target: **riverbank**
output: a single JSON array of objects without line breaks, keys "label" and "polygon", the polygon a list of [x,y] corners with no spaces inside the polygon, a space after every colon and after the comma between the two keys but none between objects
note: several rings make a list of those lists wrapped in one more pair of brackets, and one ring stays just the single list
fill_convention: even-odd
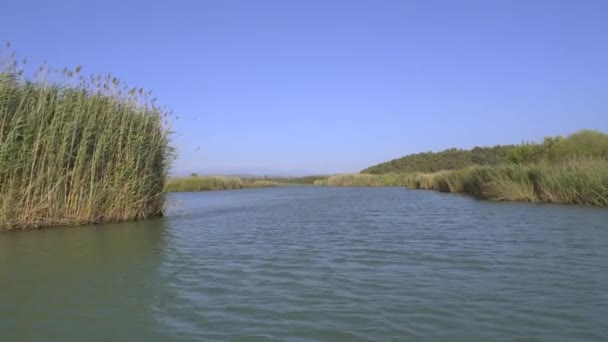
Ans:
[{"label": "riverbank", "polygon": [[578,159],[555,163],[539,163],[526,165],[508,164],[493,166],[477,166],[456,170],[443,171],[431,173],[387,174],[378,175],[362,174],[337,175],[315,183],[322,186],[402,186],[412,189],[432,190],[450,193],[465,193],[481,199],[496,201],[522,201],[588,205],[608,207],[608,161],[604,160],[584,159]]},{"label": "riverbank", "polygon": [[216,176],[191,176],[187,177],[171,178],[167,180],[165,191],[170,192],[187,192],[202,191],[225,190],[230,190],[250,188],[268,187],[272,187],[280,185],[279,183],[262,179],[243,179],[238,177]]},{"label": "riverbank", "polygon": [[187,192],[204,191],[227,190],[283,186],[302,185],[313,185],[315,181],[326,179],[327,176],[284,177],[248,177],[191,175],[187,177],[180,177],[168,178],[165,190],[168,192]]}]

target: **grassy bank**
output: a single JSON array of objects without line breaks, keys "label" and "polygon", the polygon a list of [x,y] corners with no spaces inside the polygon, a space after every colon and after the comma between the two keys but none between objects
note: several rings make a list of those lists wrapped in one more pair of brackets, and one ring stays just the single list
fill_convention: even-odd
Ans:
[{"label": "grassy bank", "polygon": [[600,206],[608,206],[608,161],[599,159],[580,159],[554,163],[538,163],[526,165],[516,164],[507,164],[495,166],[476,166],[458,170],[443,171],[434,173],[419,173],[375,175],[365,174],[339,175],[331,177],[325,181],[318,181],[316,185],[333,186],[402,186],[414,189],[434,190],[443,192],[466,193],[479,198],[498,201],[521,201],[578,204]]},{"label": "grassy bank", "polygon": [[245,177],[223,176],[205,176],[194,174],[190,176],[186,177],[177,177],[168,179],[165,191],[172,192],[202,191],[221,190],[227,190],[270,187],[296,185],[313,185],[316,181],[328,179],[328,176],[283,177]]},{"label": "grassy bank", "polygon": [[314,182],[315,185],[326,186],[362,187],[371,187],[394,186],[405,186],[405,174],[385,174],[377,175],[360,173],[362,174],[341,174],[332,176],[325,179],[318,180]]},{"label": "grassy bank", "polygon": [[155,100],[150,99],[150,94],[142,89],[129,88],[121,81],[111,76],[83,76],[80,67],[53,73],[44,65],[38,69],[36,78],[27,81],[23,76],[23,67],[11,55],[0,62],[0,230],[21,229],[52,226],[132,220],[162,215],[164,200],[164,185],[171,158],[168,130],[164,127],[167,111],[155,105]]},{"label": "grassy bank", "polygon": [[330,176],[324,175],[310,175],[312,176],[294,177],[271,177],[267,179],[281,184],[290,185],[313,185],[317,181],[326,179]]},{"label": "grassy bank", "polygon": [[250,188],[271,187],[282,185],[280,183],[273,181],[262,179],[219,176],[191,176],[187,177],[172,178],[167,181],[166,187],[166,191],[171,192],[203,191],[220,190],[230,190]]}]

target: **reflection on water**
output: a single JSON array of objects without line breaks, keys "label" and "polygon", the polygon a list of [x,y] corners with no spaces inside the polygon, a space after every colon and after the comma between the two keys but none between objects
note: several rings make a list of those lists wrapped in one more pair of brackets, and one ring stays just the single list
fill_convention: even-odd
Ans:
[{"label": "reflection on water", "polygon": [[162,293],[162,286],[159,282],[159,269],[163,252],[166,248],[166,223],[163,219],[129,223],[53,229],[35,231],[0,234],[0,274],[1,284],[0,341],[53,340],[77,340],[82,341],[127,339],[157,336],[155,329],[156,324],[151,310],[154,298]]}]

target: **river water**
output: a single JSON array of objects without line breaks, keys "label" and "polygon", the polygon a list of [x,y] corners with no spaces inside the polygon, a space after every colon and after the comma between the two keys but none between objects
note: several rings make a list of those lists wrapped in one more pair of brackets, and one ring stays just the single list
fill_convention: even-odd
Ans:
[{"label": "river water", "polygon": [[279,188],[172,194],[168,217],[151,221],[0,234],[0,341],[404,341],[408,340],[457,341],[522,340],[559,341],[599,341],[608,339],[608,209],[519,203],[491,203],[457,195],[392,188],[346,188],[286,187]]}]

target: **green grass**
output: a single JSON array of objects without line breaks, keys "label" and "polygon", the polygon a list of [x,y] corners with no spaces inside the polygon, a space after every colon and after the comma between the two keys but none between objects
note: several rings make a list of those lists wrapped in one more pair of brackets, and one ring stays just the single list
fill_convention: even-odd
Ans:
[{"label": "green grass", "polygon": [[608,206],[608,160],[598,159],[575,159],[556,163],[539,163],[526,165],[508,164],[493,166],[476,166],[458,170],[443,171],[434,173],[387,174],[381,175],[361,174],[339,175],[333,176],[324,181],[317,181],[316,185],[329,186],[402,186],[412,189],[432,190],[451,193],[466,193],[479,198],[497,201],[519,201],[576,204],[599,206]]},{"label": "green grass", "polygon": [[165,127],[167,111],[157,106],[149,93],[141,89],[129,88],[121,81],[109,75],[84,77],[79,67],[61,72],[50,72],[46,66],[39,68],[34,82],[23,78],[23,65],[16,62],[12,55],[0,59],[0,230],[36,228],[49,226],[107,222],[141,219],[162,215],[164,200],[164,185],[172,155],[169,140],[170,133]]}]

